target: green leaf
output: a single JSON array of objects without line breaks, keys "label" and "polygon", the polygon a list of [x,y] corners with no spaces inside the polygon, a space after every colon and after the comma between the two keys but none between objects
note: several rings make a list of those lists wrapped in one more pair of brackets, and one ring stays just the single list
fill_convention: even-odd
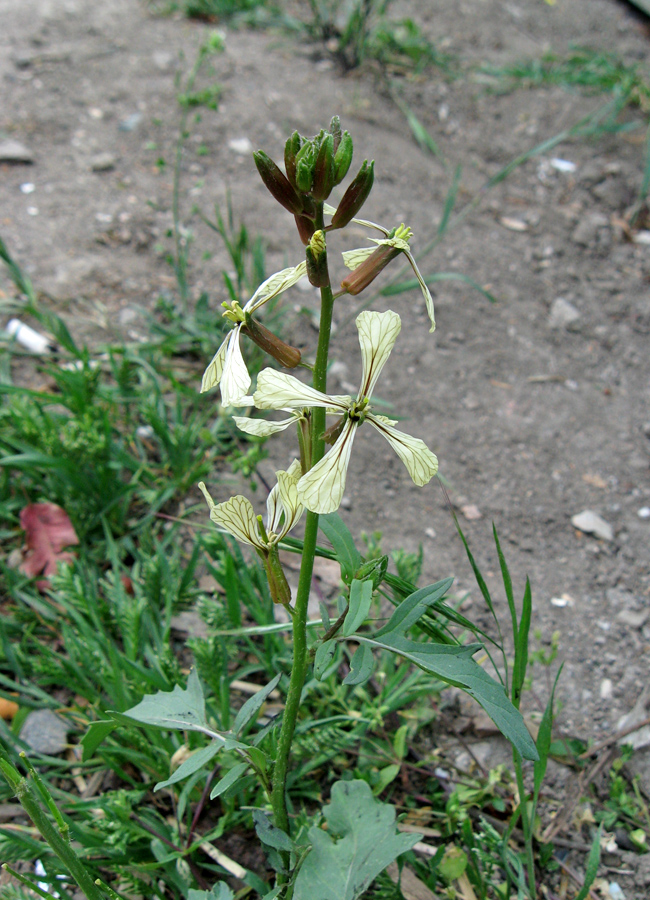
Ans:
[{"label": "green leaf", "polygon": [[547,764],[551,749],[552,741],[552,733],[554,696],[556,688],[562,669],[563,665],[561,665],[556,676],[548,703],[546,707],[539,727],[536,745],[539,755],[539,760],[534,763],[534,784],[533,809],[535,809],[544,777],[546,772]]},{"label": "green leaf", "polygon": [[147,696],[136,706],[122,714],[128,718],[158,727],[170,729],[198,731],[216,736],[208,727],[206,718],[204,697],[196,669],[192,669],[188,678],[187,689],[183,690],[178,684],[170,693],[162,691]]},{"label": "green leaf", "polygon": [[314,662],[314,677],[320,681],[332,661],[337,649],[337,642],[332,639],[321,643],[316,651]]},{"label": "green leaf", "polygon": [[355,573],[361,564],[362,558],[355,545],[351,533],[337,512],[319,516],[319,527],[325,536],[331,543],[340,566],[343,579],[347,583],[351,582]]},{"label": "green leaf", "polygon": [[379,770],[377,782],[373,789],[373,794],[378,797],[385,789],[388,785],[392,783],[399,773],[401,768],[400,764],[390,764]]},{"label": "green leaf", "polygon": [[189,889],[188,896],[188,900],[234,900],[234,895],[228,885],[224,882],[218,882],[208,891]]},{"label": "green leaf", "polygon": [[245,727],[256,715],[270,694],[277,686],[280,680],[282,673],[278,673],[268,684],[249,698],[241,707],[237,715],[233,726],[233,730],[235,734],[239,735]]},{"label": "green leaf", "polygon": [[537,750],[520,713],[509,700],[502,685],[495,681],[470,657],[483,647],[479,644],[456,646],[414,642],[398,634],[391,634],[379,640],[359,635],[356,639],[371,646],[394,651],[449,684],[463,689],[479,703],[501,731],[512,743],[524,758],[534,760],[539,759]]},{"label": "green leaf", "polygon": [[82,761],[84,762],[91,758],[94,752],[107,736],[117,727],[117,723],[113,720],[100,720],[90,724],[87,731],[80,742],[82,746]]},{"label": "green leaf", "polygon": [[369,784],[363,781],[339,781],[332,786],[331,803],[322,810],[329,828],[326,832],[315,826],[308,831],[312,849],[299,871],[294,887],[294,900],[354,900],[362,894],[376,877],[401,854],[412,848],[422,837],[418,834],[397,834],[396,830],[394,806],[374,800]]},{"label": "green leaf", "polygon": [[226,775],[221,778],[213,788],[210,794],[210,799],[214,799],[222,794],[235,783],[242,776],[249,766],[247,762],[235,764]]},{"label": "green leaf", "polygon": [[596,878],[598,867],[600,863],[600,844],[603,828],[602,823],[594,838],[587,860],[585,874],[585,879],[582,887],[574,900],[586,900],[589,894],[591,886]]},{"label": "green leaf", "polygon": [[369,579],[362,581],[353,578],[350,589],[349,608],[342,627],[342,634],[347,637],[355,633],[366,619],[371,605],[373,589],[372,581]]},{"label": "green leaf", "polygon": [[259,839],[262,843],[279,851],[291,852],[294,848],[294,844],[290,837],[284,831],[272,824],[267,815],[262,810],[256,809],[253,812],[253,818],[257,835]]},{"label": "green leaf", "polygon": [[374,667],[374,657],[371,648],[364,644],[360,644],[354,654],[350,664],[350,671],[343,681],[343,684],[350,685],[358,685],[366,683],[373,673]]},{"label": "green leaf", "polygon": [[210,744],[196,751],[182,763],[168,779],[157,783],[154,788],[154,792],[158,790],[176,783],[193,774],[207,764],[223,747],[222,743],[213,740]]},{"label": "green leaf", "polygon": [[402,601],[391,617],[388,623],[375,633],[372,637],[384,636],[396,632],[402,633],[415,624],[428,608],[447,593],[453,582],[453,578],[448,578],[425,587],[411,594]]}]

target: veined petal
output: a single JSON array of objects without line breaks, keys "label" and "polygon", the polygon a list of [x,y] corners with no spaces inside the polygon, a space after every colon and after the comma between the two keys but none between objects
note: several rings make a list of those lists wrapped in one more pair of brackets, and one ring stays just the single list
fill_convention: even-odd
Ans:
[{"label": "veined petal", "polygon": [[421,288],[425,301],[427,310],[431,323],[430,333],[435,331],[436,325],[435,320],[433,299],[428,287],[421,274],[413,256],[408,247],[404,252],[407,257]]},{"label": "veined petal", "polygon": [[337,410],[348,410],[352,399],[348,396],[330,396],[306,385],[293,376],[266,367],[259,375],[257,381],[257,389],[254,395],[255,407],[262,409],[302,409],[306,407],[331,407]]},{"label": "veined petal", "polygon": [[256,519],[252,505],[248,499],[241,495],[234,496],[224,503],[215,504],[206,488],[203,482],[198,485],[204,496],[210,509],[210,517],[213,522],[223,528],[241,542],[263,549],[264,545],[261,541],[259,536]]},{"label": "veined petal", "polygon": [[227,351],[231,334],[229,333],[222,343],[206,369],[203,376],[201,385],[200,392],[204,392],[218,385],[221,379]]},{"label": "veined petal", "polygon": [[356,322],[359,333],[359,341],[361,349],[363,367],[362,382],[359,397],[370,397],[380,374],[392,350],[401,329],[401,320],[398,314],[389,310],[383,313],[371,311],[364,311],[357,318]]},{"label": "veined petal", "polygon": [[367,247],[365,248],[360,248],[348,251],[343,251],[342,255],[344,264],[349,269],[354,270],[366,260],[377,249],[374,247]]},{"label": "veined petal", "polygon": [[291,530],[301,517],[304,507],[299,498],[297,486],[302,474],[299,460],[295,460],[286,472],[282,471],[277,473],[279,496],[284,513],[284,520],[280,529],[273,527],[272,529],[281,539]]},{"label": "veined petal", "polygon": [[[270,492],[267,499],[267,513],[266,530],[269,537],[273,533],[277,534],[280,527],[280,523],[282,518],[283,509],[279,493],[279,480],[274,486]],[[279,479],[280,474],[278,471],[277,475]]]},{"label": "veined petal", "polygon": [[329,452],[308,472],[298,481],[298,497],[306,508],[314,512],[325,514],[335,511],[340,505],[344,492],[347,472],[353,441],[358,423],[347,420],[341,434]]},{"label": "veined petal", "polygon": [[400,431],[388,424],[385,418],[369,413],[366,418],[386,439],[405,465],[414,483],[420,486],[426,485],[437,472],[438,464],[437,458],[429,449],[423,441]]},{"label": "veined petal", "polygon": [[306,260],[293,267],[286,268],[272,275],[261,284],[247,303],[243,306],[244,312],[251,313],[274,297],[283,292],[292,286],[306,274]]},{"label": "veined petal", "polygon": [[239,429],[249,434],[262,437],[267,437],[280,432],[286,429],[301,418],[301,413],[297,411],[291,417],[276,422],[258,418],[235,416],[232,417]]},{"label": "veined petal", "polygon": [[236,326],[229,335],[221,379],[222,406],[234,406],[241,398],[245,396],[252,383],[240,347],[239,334],[241,326]]}]

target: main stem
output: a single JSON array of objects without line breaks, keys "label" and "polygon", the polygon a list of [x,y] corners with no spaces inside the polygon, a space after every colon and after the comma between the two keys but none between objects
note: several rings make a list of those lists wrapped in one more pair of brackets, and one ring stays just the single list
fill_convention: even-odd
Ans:
[{"label": "main stem", "polygon": [[[293,619],[293,661],[290,681],[280,734],[274,771],[271,801],[276,826],[289,833],[289,824],[286,801],[286,785],[292,742],[308,665],[307,642],[307,615],[318,531],[318,514],[307,511],[301,566]],[[313,373],[313,387],[322,392],[326,391],[327,368],[333,309],[333,295],[329,284],[321,289],[321,307],[318,345]],[[324,456],[325,409],[313,408],[312,413],[312,467]],[[320,205],[316,227],[323,229],[322,203]]]}]

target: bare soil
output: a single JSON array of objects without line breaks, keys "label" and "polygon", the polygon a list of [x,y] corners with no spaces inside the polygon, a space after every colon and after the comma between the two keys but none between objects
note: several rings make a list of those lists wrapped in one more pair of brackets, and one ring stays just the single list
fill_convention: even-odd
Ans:
[{"label": "bare soil", "polygon": [[[419,291],[374,299],[373,308],[398,310],[404,326],[377,392],[439,456],[440,468],[470,544],[506,619],[490,523],[497,526],[519,596],[529,575],[542,646],[558,629],[564,670],[558,690],[563,731],[599,740],[610,735],[648,683],[650,584],[650,383],[650,262],[648,245],[630,240],[621,224],[642,186],[645,119],[633,108],[625,114],[637,129],[566,143],[523,164],[483,199],[422,264],[424,273],[463,272],[499,298],[495,305],[461,281],[435,284],[437,331],[431,336]],[[415,253],[435,234],[456,167],[462,166],[460,209],[508,162],[573,124],[609,99],[551,86],[497,93],[468,66],[480,63],[502,64],[579,44],[610,50],[630,64],[648,59],[648,21],[627,4],[613,0],[515,0],[467,0],[435,4],[420,0],[394,7],[468,67],[464,76],[452,81],[433,69],[415,78],[398,78],[399,91],[439,146],[437,158],[420,151],[379,70],[371,65],[345,74],[323,45],[301,44],[282,33],[225,29],[225,51],[213,58],[214,80],[224,88],[219,106],[194,123],[184,159],[182,207],[185,220],[196,203],[208,214],[230,194],[236,215],[267,241],[268,272],[299,260],[302,252],[291,217],[278,208],[259,180],[242,139],[280,159],[288,132],[315,133],[336,112],[355,139],[355,160],[376,159],[376,182],[363,215],[390,227],[404,220],[413,227]],[[179,115],[173,76],[190,65],[208,26],[178,18],[160,18],[132,0],[0,1],[0,138],[17,138],[33,152],[33,165],[0,164],[0,233],[37,286],[66,317],[76,334],[95,341],[144,336],[143,310],[174,290],[174,275],[163,257],[171,248],[172,167]],[[491,627],[438,484],[416,489],[391,449],[368,428],[355,442],[343,514],[353,533],[381,531],[384,548],[425,549],[423,578],[432,581],[454,573],[458,592],[470,592],[465,608],[482,626]],[[354,316],[360,305],[343,298],[337,308],[332,391],[356,390],[360,366]],[[192,292],[209,291],[218,315],[226,254],[195,218]],[[588,508],[611,525],[611,541],[581,532],[570,519]],[[273,443],[267,475],[295,452],[288,438]],[[311,288],[286,294],[289,309],[316,308]],[[315,332],[296,316],[294,339],[313,348]],[[558,297],[579,313],[570,324],[558,319]],[[552,167],[555,156],[576,164],[571,172]],[[361,228],[345,244],[365,245]],[[218,500],[228,497],[229,486],[216,484]],[[101,153],[113,162],[104,172],[101,168]],[[0,288],[13,293],[3,273]]]}]

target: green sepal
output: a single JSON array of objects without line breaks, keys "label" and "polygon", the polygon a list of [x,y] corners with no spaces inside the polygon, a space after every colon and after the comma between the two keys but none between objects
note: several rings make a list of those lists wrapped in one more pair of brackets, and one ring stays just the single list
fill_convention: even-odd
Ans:
[{"label": "green sepal", "polygon": [[341,228],[346,226],[357,214],[365,202],[372,188],[374,177],[374,160],[369,163],[365,159],[360,169],[348,187],[331,221],[331,228]]},{"label": "green sepal", "polygon": [[344,179],[350,167],[353,156],[353,142],[349,132],[345,131],[335,152],[334,163],[334,184],[337,185]]}]

